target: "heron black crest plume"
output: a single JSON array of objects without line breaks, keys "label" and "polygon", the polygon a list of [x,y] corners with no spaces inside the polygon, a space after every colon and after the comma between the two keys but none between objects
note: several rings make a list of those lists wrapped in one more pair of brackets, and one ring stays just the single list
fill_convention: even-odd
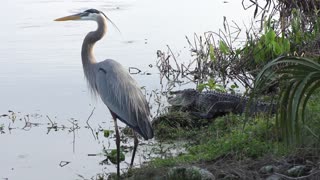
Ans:
[{"label": "heron black crest plume", "polygon": [[117,30],[121,35],[121,31],[120,30],[116,25],[110,18],[105,15],[105,13],[101,12],[105,17]]},{"label": "heron black crest plume", "polygon": [[112,20],[107,16],[106,15],[106,14],[101,11],[94,9],[89,9],[83,12],[92,13],[101,14],[115,27],[120,34],[121,34],[121,31],[120,30]]}]

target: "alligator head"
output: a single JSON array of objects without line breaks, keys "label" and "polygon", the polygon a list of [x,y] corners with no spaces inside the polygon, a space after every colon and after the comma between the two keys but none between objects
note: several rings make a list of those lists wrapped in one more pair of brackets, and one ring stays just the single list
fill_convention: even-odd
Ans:
[{"label": "alligator head", "polygon": [[195,102],[199,95],[199,92],[193,89],[184,89],[186,90],[178,91],[174,91],[170,94],[174,96],[168,97],[168,103],[173,106],[185,106],[183,107],[191,106]]}]

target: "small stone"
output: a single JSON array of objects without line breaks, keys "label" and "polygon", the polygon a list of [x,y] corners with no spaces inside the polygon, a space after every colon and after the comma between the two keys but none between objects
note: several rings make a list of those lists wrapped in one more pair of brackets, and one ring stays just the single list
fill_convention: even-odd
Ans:
[{"label": "small stone", "polygon": [[210,172],[206,170],[195,166],[190,166],[192,167],[177,167],[171,168],[167,174],[167,179],[171,180],[175,179],[194,180],[213,180],[215,179],[214,175]]},{"label": "small stone", "polygon": [[241,179],[239,177],[233,174],[228,174],[221,179],[226,180],[236,180]]},{"label": "small stone", "polygon": [[279,176],[274,174],[275,175],[272,175],[266,178],[266,180],[279,180],[283,179]]},{"label": "small stone", "polygon": [[288,175],[295,177],[297,177],[302,175],[306,172],[304,172],[306,168],[306,166],[302,165],[297,165],[299,166],[295,166],[293,167],[288,170],[287,171]]},{"label": "small stone", "polygon": [[262,167],[261,167],[259,171],[261,173],[265,174],[272,173],[279,170],[279,168],[273,165],[267,165]]}]

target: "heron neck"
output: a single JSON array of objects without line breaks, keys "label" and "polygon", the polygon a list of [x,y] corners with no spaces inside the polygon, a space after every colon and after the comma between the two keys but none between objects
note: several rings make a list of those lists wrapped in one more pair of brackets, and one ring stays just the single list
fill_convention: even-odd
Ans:
[{"label": "heron neck", "polygon": [[100,17],[97,21],[98,27],[96,31],[89,32],[86,36],[83,42],[82,47],[81,55],[82,57],[82,61],[83,67],[86,73],[87,68],[89,68],[94,64],[96,63],[95,56],[94,58],[93,50],[95,43],[101,39],[102,39],[106,32],[107,27],[106,26],[106,21],[104,18]]}]

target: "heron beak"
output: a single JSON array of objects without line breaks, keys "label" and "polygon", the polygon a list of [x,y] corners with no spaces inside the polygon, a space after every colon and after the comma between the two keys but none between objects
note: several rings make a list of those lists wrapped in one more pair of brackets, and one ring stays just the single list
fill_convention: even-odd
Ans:
[{"label": "heron beak", "polygon": [[74,14],[76,15],[72,15],[59,18],[54,20],[55,21],[64,21],[73,20],[77,20],[81,19],[81,18],[80,14]]}]

